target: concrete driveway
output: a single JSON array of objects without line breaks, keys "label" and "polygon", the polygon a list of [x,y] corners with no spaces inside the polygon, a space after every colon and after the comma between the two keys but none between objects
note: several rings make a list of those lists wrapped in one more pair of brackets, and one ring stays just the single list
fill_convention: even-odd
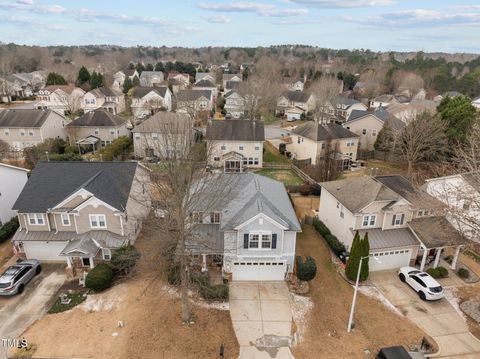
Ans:
[{"label": "concrete driveway", "polygon": [[450,304],[446,299],[431,302],[423,301],[417,295],[406,283],[402,283],[398,278],[396,271],[370,272],[370,278],[387,299],[407,317],[436,341],[440,348],[440,352],[434,357],[445,358],[480,358],[480,342],[469,332],[468,327],[465,321],[461,316]]},{"label": "concrete driveway", "polygon": [[1,339],[15,339],[31,324],[45,314],[56,299],[56,294],[66,279],[63,269],[65,265],[52,265],[42,264],[42,273],[34,278],[27,284],[23,293],[12,297],[0,297],[0,359],[6,358],[6,350],[1,343]]},{"label": "concrete driveway", "polygon": [[[264,358],[293,359],[287,343],[291,335],[292,316],[289,299],[289,292],[285,282],[231,282],[230,287],[230,313],[233,325],[240,347],[240,353],[239,358],[258,359]],[[264,346],[260,343],[266,338],[268,344]]]}]

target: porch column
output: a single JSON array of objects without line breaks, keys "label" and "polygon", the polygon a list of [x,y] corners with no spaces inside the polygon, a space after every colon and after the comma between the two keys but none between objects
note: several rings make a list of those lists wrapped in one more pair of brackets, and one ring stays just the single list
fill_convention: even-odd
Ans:
[{"label": "porch column", "polygon": [[201,270],[202,272],[206,272],[208,271],[207,267],[206,258],[206,254],[202,254],[202,266]]},{"label": "porch column", "polygon": [[94,262],[92,257],[89,257],[90,268],[93,269],[94,267]]},{"label": "porch column", "polygon": [[67,256],[66,259],[67,263],[67,267],[70,268],[72,268],[72,262],[70,258],[70,257]]},{"label": "porch column", "polygon": [[424,271],[424,269],[426,262],[427,254],[428,250],[427,248],[423,248],[423,254],[421,263],[420,267],[420,271]]},{"label": "porch column", "polygon": [[433,268],[437,268],[437,267],[439,263],[441,253],[443,248],[438,248],[436,252],[436,254],[434,262]]},{"label": "porch column", "polygon": [[455,252],[452,262],[451,267],[451,269],[455,270],[456,268],[456,266],[458,258],[460,252],[461,246],[457,246]]}]

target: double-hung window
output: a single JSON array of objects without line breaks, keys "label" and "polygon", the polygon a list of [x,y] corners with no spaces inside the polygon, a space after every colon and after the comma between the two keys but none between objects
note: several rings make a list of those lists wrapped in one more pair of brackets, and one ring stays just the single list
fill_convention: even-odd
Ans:
[{"label": "double-hung window", "polygon": [[33,213],[35,214],[28,214],[28,220],[30,225],[44,225],[44,215],[42,214],[37,214]]},{"label": "double-hung window", "polygon": [[271,249],[272,245],[272,235],[270,234],[262,234],[261,237],[261,248],[264,249]]},{"label": "double-hung window", "polygon": [[108,227],[106,225],[106,216],[102,214],[91,214],[89,215],[90,221],[90,227],[93,229],[104,228]]},{"label": "double-hung window", "polygon": [[363,217],[362,226],[365,227],[371,227],[375,225],[376,219],[376,215],[364,215]]},{"label": "double-hung window", "polygon": [[220,223],[220,212],[211,212],[210,215],[210,222],[216,224]]},{"label": "double-hung window", "polygon": [[404,214],[394,214],[392,218],[392,225],[394,226],[398,226],[403,225],[405,216]]},{"label": "double-hung window", "polygon": [[260,235],[258,234],[251,234],[249,238],[248,247],[248,248],[252,249],[256,249],[259,248],[259,241]]},{"label": "double-hung window", "polygon": [[111,250],[107,248],[102,248],[102,254],[103,260],[109,261],[110,259],[111,261]]},{"label": "double-hung window", "polygon": [[71,225],[70,221],[70,217],[68,213],[62,213],[61,216],[61,218],[63,226],[69,226]]}]

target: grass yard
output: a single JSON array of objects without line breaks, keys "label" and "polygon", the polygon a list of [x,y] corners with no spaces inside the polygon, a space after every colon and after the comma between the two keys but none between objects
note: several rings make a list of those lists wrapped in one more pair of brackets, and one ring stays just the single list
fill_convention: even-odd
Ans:
[{"label": "grass yard", "polygon": [[68,304],[62,304],[60,298],[58,298],[56,302],[53,305],[48,312],[49,314],[60,313],[69,310],[83,302],[86,298],[87,297],[83,295],[83,293],[71,293],[67,294],[67,296],[72,301]]},{"label": "grass yard", "polygon": [[287,186],[298,186],[304,184],[303,180],[296,174],[292,170],[286,169],[287,170],[279,169],[263,169],[255,172],[255,173],[271,178],[284,183]]},{"label": "grass yard", "polygon": [[269,142],[265,142],[264,145],[263,162],[265,163],[290,164],[290,160],[286,157],[280,154],[276,148],[271,144]]},{"label": "grass yard", "polygon": [[2,268],[5,263],[13,256],[12,244],[9,240],[4,241],[6,242],[0,243],[0,268]]},{"label": "grass yard", "polygon": [[[394,314],[378,301],[360,294],[357,298],[357,302],[355,314],[355,330],[351,333],[347,333],[346,329],[353,292],[353,288],[336,272],[330,258],[330,254],[325,243],[319,236],[312,226],[304,226],[303,231],[297,237],[297,254],[305,256],[309,255],[315,258],[317,265],[317,275],[311,283],[311,290],[309,294],[314,303],[314,307],[309,313],[307,329],[302,342],[293,349],[293,353],[296,358],[374,358],[379,348],[387,346],[400,345],[408,346],[420,343],[424,334],[420,329],[407,319]],[[369,355],[364,353],[365,348],[369,350]]]}]

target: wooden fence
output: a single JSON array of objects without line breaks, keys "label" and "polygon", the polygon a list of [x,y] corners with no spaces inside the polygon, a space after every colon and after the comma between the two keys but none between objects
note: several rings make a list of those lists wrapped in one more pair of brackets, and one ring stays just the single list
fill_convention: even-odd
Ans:
[{"label": "wooden fence", "polygon": [[293,164],[284,164],[276,163],[264,162],[263,165],[263,169],[267,169],[290,170],[300,177],[303,181],[309,184],[314,185],[318,185],[318,182],[316,181],[311,177],[299,168]]}]

